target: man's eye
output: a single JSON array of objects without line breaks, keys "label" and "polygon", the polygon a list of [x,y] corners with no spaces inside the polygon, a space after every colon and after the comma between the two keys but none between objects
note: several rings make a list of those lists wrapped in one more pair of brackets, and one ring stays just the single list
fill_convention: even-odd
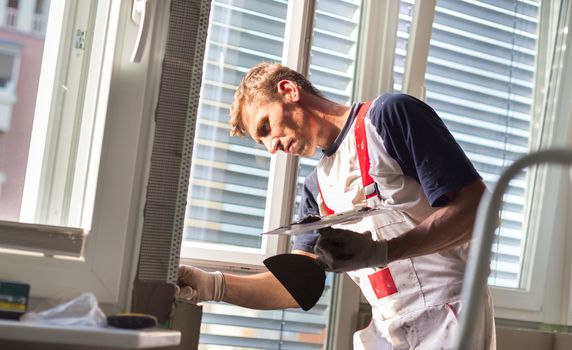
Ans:
[{"label": "man's eye", "polygon": [[260,134],[264,136],[268,134],[269,132],[269,124],[270,123],[266,122],[261,126],[260,130]]}]

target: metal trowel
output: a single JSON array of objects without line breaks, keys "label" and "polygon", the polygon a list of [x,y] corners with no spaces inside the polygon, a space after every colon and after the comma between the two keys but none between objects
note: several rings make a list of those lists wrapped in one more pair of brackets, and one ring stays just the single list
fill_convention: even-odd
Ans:
[{"label": "metal trowel", "polygon": [[[304,311],[311,309],[317,302],[323,293],[326,275],[323,267],[317,263],[315,259],[308,256],[297,254],[280,254],[266,259],[263,262],[268,269],[281,283],[298,303]],[[295,235],[309,232],[334,225],[356,222],[368,216],[375,215],[387,210],[382,208],[373,208],[364,207],[355,210],[338,213],[323,217],[315,216],[306,217],[301,220],[264,233],[262,234],[276,234]]]}]

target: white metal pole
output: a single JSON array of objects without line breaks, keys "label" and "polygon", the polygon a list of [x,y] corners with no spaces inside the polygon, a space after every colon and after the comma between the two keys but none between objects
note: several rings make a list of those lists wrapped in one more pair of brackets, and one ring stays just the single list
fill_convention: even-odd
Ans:
[{"label": "white metal pole", "polygon": [[409,41],[407,48],[407,54],[404,72],[402,91],[423,100],[425,99],[425,75],[427,66],[429,50],[436,4],[436,0],[424,0],[422,1],[416,1],[414,9]]},{"label": "white metal pole", "polygon": [[555,163],[572,165],[572,150],[566,149],[554,149],[535,152],[518,159],[504,171],[493,189],[492,193],[486,192],[480,202],[475,223],[468,261],[462,290],[462,299],[465,309],[460,318],[460,328],[455,349],[459,350],[472,348],[475,327],[482,312],[483,298],[484,292],[487,282],[492,244],[494,239],[494,233],[497,227],[503,195],[511,179],[515,177],[524,168],[541,163]]}]

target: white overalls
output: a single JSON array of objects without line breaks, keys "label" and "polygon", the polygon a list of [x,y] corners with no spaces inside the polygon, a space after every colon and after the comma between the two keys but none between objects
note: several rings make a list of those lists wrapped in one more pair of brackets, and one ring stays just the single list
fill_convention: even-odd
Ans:
[{"label": "white overalls", "polygon": [[[423,256],[391,262],[385,269],[368,268],[348,273],[359,286],[372,307],[372,321],[366,329],[356,332],[354,342],[354,349],[449,349],[453,347],[458,327],[458,315],[462,313],[460,295],[468,248],[465,244],[450,250]],[[370,231],[374,240],[389,240],[413,228],[435,211],[430,205],[420,185],[413,179],[404,175],[396,161],[388,154],[380,137],[365,115],[370,104],[363,104],[352,126],[353,132],[349,132],[335,153],[328,157],[322,157],[317,168],[318,185],[320,192],[318,199],[321,215],[351,210],[364,205],[385,207],[392,210],[382,214],[366,218],[358,223],[342,226],[358,232]],[[489,298],[485,303],[483,322],[476,326],[480,328],[473,349],[495,349],[492,305]]]}]

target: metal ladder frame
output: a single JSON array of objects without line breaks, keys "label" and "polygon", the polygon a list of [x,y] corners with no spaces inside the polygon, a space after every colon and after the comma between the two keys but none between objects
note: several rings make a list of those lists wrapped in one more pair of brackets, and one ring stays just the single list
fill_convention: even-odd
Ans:
[{"label": "metal ladder frame", "polygon": [[470,327],[478,322],[482,307],[484,291],[487,283],[492,245],[499,218],[499,211],[501,207],[503,195],[511,179],[517,175],[520,171],[529,166],[541,163],[554,163],[572,165],[572,149],[553,149],[534,152],[522,157],[509,166],[501,175],[492,192],[486,191],[480,202],[474,227],[472,240],[462,288],[462,299],[465,309],[460,318],[460,327],[456,343],[455,349],[459,350],[470,349],[473,343],[474,329]]}]

